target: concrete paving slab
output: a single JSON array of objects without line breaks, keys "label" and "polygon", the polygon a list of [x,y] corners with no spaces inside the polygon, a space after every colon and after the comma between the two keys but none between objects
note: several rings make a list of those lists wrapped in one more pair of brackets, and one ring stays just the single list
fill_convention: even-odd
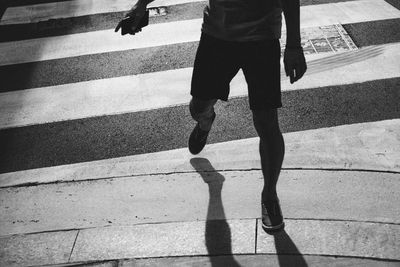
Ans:
[{"label": "concrete paving slab", "polygon": [[68,262],[78,231],[63,231],[61,232],[41,233],[35,234],[4,237],[0,237],[0,266],[23,266],[30,265],[28,266],[43,264],[55,264]]},{"label": "concrete paving slab", "polygon": [[235,266],[258,267],[260,266],[269,267],[283,266],[312,267],[328,266],[333,267],[355,266],[374,267],[398,267],[400,262],[394,262],[368,259],[356,258],[320,256],[298,255],[266,255],[258,254],[256,255],[232,255],[209,257],[185,257],[145,259],[124,260],[120,261],[119,266],[122,267],[148,267],[181,266],[205,267],[212,266]]},{"label": "concrete paving slab", "polygon": [[213,255],[239,253],[254,253],[255,235],[256,220],[236,220],[234,221],[220,221],[194,222],[159,224],[142,225],[121,227],[108,227],[97,229],[93,229],[81,230],[71,257],[71,261],[96,260],[143,257],[159,257],[189,255],[204,255],[209,254]]},{"label": "concrete paving slab", "polygon": [[[227,171],[146,176],[79,182],[0,189],[0,235],[67,229],[77,229],[95,227],[131,225],[149,223],[226,219],[258,218],[260,214],[260,198],[263,182],[260,170],[247,171]],[[399,174],[369,172],[292,170],[282,172],[278,187],[285,218],[314,219],[353,220],[392,223],[400,223],[400,213],[398,208],[400,201],[400,192]],[[206,159],[199,159],[191,161],[199,170],[212,168]]]},{"label": "concrete paving slab", "polygon": [[400,244],[400,225],[359,222],[331,221],[303,220],[286,220],[286,225],[284,231],[271,235],[267,234],[262,230],[261,223],[258,223],[257,248],[257,253],[300,254],[323,255],[342,256],[372,258],[395,260],[400,260],[399,250]]},{"label": "concrete paving slab", "polygon": [[[286,145],[286,153],[283,168],[319,169],[366,170],[400,172],[400,119],[383,121],[364,123],[288,133],[284,134]],[[188,172],[193,172],[195,168],[189,163],[192,157],[187,148],[175,150],[88,162],[0,174],[0,187],[6,187],[30,183],[50,183],[58,181],[65,181],[91,180],[129,176]],[[258,138],[252,138],[207,145],[199,156],[209,159],[215,170],[245,170],[260,169],[258,146]]]}]

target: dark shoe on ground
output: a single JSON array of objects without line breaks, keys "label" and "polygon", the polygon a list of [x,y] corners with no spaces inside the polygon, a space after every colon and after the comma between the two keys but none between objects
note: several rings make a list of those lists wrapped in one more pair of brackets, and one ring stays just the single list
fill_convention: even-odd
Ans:
[{"label": "dark shoe on ground", "polygon": [[[209,132],[210,131],[205,131],[200,128],[199,123],[197,123],[191,134],[189,138],[189,151],[193,154],[197,154],[201,152],[204,147],[206,143]],[[215,120],[216,114],[214,113],[212,118],[212,122]]]},{"label": "dark shoe on ground", "polygon": [[283,218],[279,202],[279,200],[274,200],[270,201],[262,201],[261,205],[262,209],[262,226],[265,231],[276,231],[282,229],[284,226]]}]

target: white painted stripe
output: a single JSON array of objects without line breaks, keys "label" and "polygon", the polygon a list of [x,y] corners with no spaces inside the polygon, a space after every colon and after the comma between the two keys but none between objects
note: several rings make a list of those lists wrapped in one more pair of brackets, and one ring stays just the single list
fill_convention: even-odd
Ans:
[{"label": "white painted stripe", "polygon": [[[34,23],[51,19],[67,18],[74,17],[98,14],[102,13],[121,12],[129,10],[134,4],[134,2],[129,0],[73,0],[71,1],[67,1],[47,3],[25,6],[11,7],[6,10],[0,22],[0,25],[18,24],[25,23]],[[149,4],[148,7],[168,6],[203,1],[201,0],[157,0]]]},{"label": "white painted stripe", "polygon": [[[200,36],[200,31],[202,19],[194,19],[196,20],[181,21],[150,25],[144,29],[140,34],[133,36],[124,36],[114,33],[114,30],[99,31],[61,36],[0,43],[0,65],[4,65],[69,57],[84,55],[150,47],[179,43],[198,41]],[[310,27],[328,25],[339,23],[353,23],[385,19],[400,18],[400,10],[398,10],[383,0],[360,0],[354,1],[331,4],[308,6],[302,7],[302,27]],[[357,16],[352,16],[353,13],[357,13]]]},{"label": "white painted stripe", "polygon": [[63,58],[84,55],[126,50],[166,45],[171,44],[198,41],[200,36],[201,18],[195,20],[181,21],[150,25],[143,29],[142,33],[132,36],[121,36],[120,33],[116,33],[112,30],[96,31],[55,37],[51,37],[10,42],[0,43],[0,65],[4,65]]},{"label": "white painted stripe", "polygon": [[[348,170],[372,170],[400,172],[400,119],[375,122],[371,122],[325,128],[289,133],[284,133],[286,152],[283,168],[341,169]],[[46,183],[58,181],[67,181],[90,180],[118,177],[167,173],[191,172],[195,171],[189,161],[193,157],[186,148],[117,158],[66,165],[43,168],[0,174],[0,187],[6,187],[30,183]],[[198,157],[208,158],[216,170],[237,170],[260,169],[258,146],[258,138],[252,138],[207,145]]]},{"label": "white painted stripe", "polygon": [[[167,71],[97,80],[25,90],[0,93],[0,129],[75,119],[140,111],[188,103],[190,99],[189,93],[191,80],[192,68],[186,68]],[[308,72],[304,78],[292,85],[288,81],[282,69],[282,90],[295,90],[355,83],[396,77],[400,77],[400,42],[395,44],[366,47],[353,51],[335,54],[330,53],[311,56],[307,57],[308,63]],[[247,95],[247,86],[243,75],[241,71],[231,82],[231,97]]]}]

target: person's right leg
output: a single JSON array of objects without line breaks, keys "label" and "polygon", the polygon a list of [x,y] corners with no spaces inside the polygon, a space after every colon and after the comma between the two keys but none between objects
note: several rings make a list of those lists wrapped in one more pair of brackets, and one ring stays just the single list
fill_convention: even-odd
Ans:
[{"label": "person's right leg", "polygon": [[218,99],[227,101],[229,93],[229,83],[239,70],[239,66],[236,58],[236,54],[232,43],[215,38],[203,33],[201,37],[194,64],[191,86],[191,91],[192,99],[189,106],[192,117],[198,122],[192,132],[189,138],[189,149],[192,154],[197,154],[203,149],[207,140],[208,133],[215,118],[214,106]]},{"label": "person's right leg", "polygon": [[214,121],[216,115],[214,111],[214,106],[218,99],[204,100],[194,97],[193,97],[191,101],[189,106],[190,112],[192,117],[197,123],[191,134],[189,138],[188,146],[189,150],[192,154],[197,154],[201,152],[205,145],[207,140],[208,134]]},{"label": "person's right leg", "polygon": [[203,100],[196,97],[192,97],[191,102],[190,100],[189,108],[192,118],[199,123],[199,126],[201,130],[206,131],[210,131],[213,121],[213,117],[215,116],[214,107],[218,99]]}]

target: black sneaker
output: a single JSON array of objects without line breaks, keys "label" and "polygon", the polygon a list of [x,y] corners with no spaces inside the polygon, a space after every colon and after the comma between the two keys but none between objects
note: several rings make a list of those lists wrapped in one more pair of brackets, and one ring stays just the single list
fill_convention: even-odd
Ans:
[{"label": "black sneaker", "polygon": [[[206,143],[209,132],[210,131],[205,131],[200,128],[199,123],[197,123],[191,134],[189,138],[189,151],[193,154],[197,154],[201,152],[204,147]],[[212,122],[215,120],[216,114],[214,113],[212,118]]]},{"label": "black sneaker", "polygon": [[282,214],[279,202],[278,200],[274,201],[270,201],[262,202],[261,204],[262,218],[261,216],[262,222],[262,226],[265,231],[272,231],[279,230],[284,227],[283,217]]}]

